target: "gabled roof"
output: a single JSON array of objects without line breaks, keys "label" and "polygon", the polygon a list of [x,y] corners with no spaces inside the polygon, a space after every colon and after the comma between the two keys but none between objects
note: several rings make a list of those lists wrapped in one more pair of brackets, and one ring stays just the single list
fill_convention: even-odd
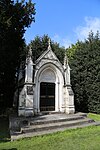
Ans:
[{"label": "gabled roof", "polygon": [[36,60],[36,65],[38,63],[43,59],[54,60],[58,62],[60,62],[58,63],[62,66],[61,62],[59,60],[55,54],[52,50],[49,42],[49,45],[46,51],[44,51],[40,57]]}]

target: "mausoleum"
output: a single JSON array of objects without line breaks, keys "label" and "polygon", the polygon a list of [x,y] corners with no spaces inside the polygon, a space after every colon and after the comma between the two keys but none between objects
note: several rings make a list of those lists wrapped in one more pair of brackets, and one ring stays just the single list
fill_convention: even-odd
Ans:
[{"label": "mausoleum", "polygon": [[68,114],[72,114],[75,112],[74,101],[74,94],[71,87],[70,80],[70,69],[66,55],[65,56],[64,61],[64,65],[63,66],[52,50],[50,45],[50,41],[49,41],[47,50],[33,63],[32,58],[32,54],[31,49],[30,49],[23,68],[23,64],[21,64],[20,69],[18,80],[18,87],[15,93],[15,102],[17,99],[18,105],[18,116],[33,116],[42,112],[62,112]]}]

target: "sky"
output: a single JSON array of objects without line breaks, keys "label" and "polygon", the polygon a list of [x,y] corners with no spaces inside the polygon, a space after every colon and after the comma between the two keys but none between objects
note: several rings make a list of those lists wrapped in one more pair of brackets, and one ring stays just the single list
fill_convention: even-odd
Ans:
[{"label": "sky", "polygon": [[59,43],[61,47],[62,46],[64,46],[66,48],[70,46],[71,44],[75,44],[77,41],[78,40],[82,40],[82,41],[87,38],[89,33],[91,30],[95,33],[98,31],[96,30],[100,31],[100,0],[32,0],[33,3],[35,3],[36,14],[35,17],[35,23],[32,23],[30,27],[30,28],[27,29],[25,35],[26,42],[27,44],[37,36],[43,36],[44,34],[48,35],[51,39],[52,40]]}]

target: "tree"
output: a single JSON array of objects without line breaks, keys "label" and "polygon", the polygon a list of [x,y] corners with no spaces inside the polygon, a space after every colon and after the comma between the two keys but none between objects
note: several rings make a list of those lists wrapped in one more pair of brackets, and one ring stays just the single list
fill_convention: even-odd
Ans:
[{"label": "tree", "polygon": [[20,0],[22,1],[17,0],[15,4],[14,1],[10,0],[1,0],[0,3],[0,100],[4,106],[9,107],[7,106],[12,106],[13,100],[13,96],[15,88],[16,74],[16,70],[17,72],[20,63],[25,56],[25,50],[24,52],[25,42],[24,35],[26,28],[27,28],[31,25],[32,21],[35,21],[34,14],[35,16],[35,11],[34,4],[29,0],[30,1],[25,3],[25,0]]},{"label": "tree", "polygon": [[[47,35],[43,35],[42,37],[36,36],[34,40],[30,42],[31,43],[27,46],[30,47],[31,45],[33,56],[33,61],[34,63],[36,59],[46,50],[47,50],[48,44],[48,40],[51,38]],[[60,47],[58,43],[56,42],[51,41],[51,45],[52,49],[58,58],[61,62],[63,64],[65,52],[65,48],[64,47]]]},{"label": "tree", "polygon": [[[69,60],[72,71],[71,72],[71,76],[72,84],[75,95],[75,100],[76,110],[80,111],[91,112],[100,113],[100,43],[99,32],[94,36],[93,32],[91,31],[89,34],[88,39],[87,39],[83,42],[78,41],[75,45],[74,48],[76,47],[76,49],[72,51],[74,51],[74,55],[71,55],[71,57],[69,57]],[[71,51],[71,50],[73,47],[70,49],[69,47],[68,51]]]}]

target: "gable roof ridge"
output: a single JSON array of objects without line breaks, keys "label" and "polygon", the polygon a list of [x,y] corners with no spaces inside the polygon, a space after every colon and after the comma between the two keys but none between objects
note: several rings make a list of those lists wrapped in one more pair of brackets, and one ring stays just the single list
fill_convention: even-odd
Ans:
[{"label": "gable roof ridge", "polygon": [[56,55],[52,50],[53,49],[49,49],[45,51],[44,51],[42,55],[37,59],[35,64],[36,64],[41,61],[42,58],[48,53],[50,52],[48,51],[51,51],[56,59],[59,63],[62,68],[63,68],[63,66],[59,59],[58,59]]},{"label": "gable roof ridge", "polygon": [[50,37],[48,40],[48,46],[47,50],[42,53],[42,55],[40,55],[40,57],[35,61],[38,62],[51,50],[51,46]]},{"label": "gable roof ridge", "polygon": [[35,61],[35,64],[37,64],[45,55],[51,51],[56,59],[58,61],[62,68],[63,68],[63,66],[59,59],[57,58],[56,54],[52,51],[50,39],[48,41],[48,46],[47,50],[43,52],[41,56]]},{"label": "gable roof ridge", "polygon": [[40,56],[36,61],[37,64],[50,50],[47,49],[47,50],[42,53],[42,55],[40,55]]}]

